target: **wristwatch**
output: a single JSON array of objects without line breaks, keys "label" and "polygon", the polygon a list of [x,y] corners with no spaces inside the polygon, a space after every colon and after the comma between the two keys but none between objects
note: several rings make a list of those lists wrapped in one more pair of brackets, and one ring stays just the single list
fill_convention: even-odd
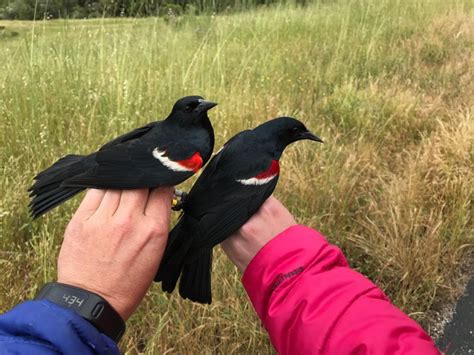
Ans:
[{"label": "wristwatch", "polygon": [[59,306],[72,310],[91,323],[100,331],[118,343],[125,331],[125,323],[121,317],[105,299],[95,293],[70,285],[54,282],[49,282],[43,286],[35,298],[35,300],[45,299]]}]

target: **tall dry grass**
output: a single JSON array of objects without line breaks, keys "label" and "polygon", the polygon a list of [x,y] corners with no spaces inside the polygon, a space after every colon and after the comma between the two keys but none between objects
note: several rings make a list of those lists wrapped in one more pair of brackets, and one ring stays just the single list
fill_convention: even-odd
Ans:
[{"label": "tall dry grass", "polygon": [[[115,135],[167,114],[176,97],[198,93],[221,104],[211,113],[219,145],[236,132],[279,115],[295,115],[327,142],[322,146],[303,143],[290,148],[283,157],[281,181],[276,192],[300,221],[322,231],[330,241],[339,245],[355,267],[381,286],[395,303],[430,330],[435,311],[458,296],[464,278],[463,267],[473,256],[472,198],[473,194],[473,56],[473,4],[466,0],[382,0],[317,1],[305,8],[284,5],[232,15],[172,18],[167,22],[157,18],[139,19],[0,23],[18,36],[0,36],[0,152],[2,159],[0,214],[0,259],[1,269],[0,312],[32,296],[43,283],[55,277],[55,262],[63,231],[79,199],[69,203],[34,223],[28,215],[26,190],[34,174],[68,152],[88,153]],[[215,302],[210,306],[196,305],[162,293],[154,286],[130,324],[121,346],[126,353],[272,353],[272,349],[242,289],[238,273],[221,253],[217,253],[213,276]]]}]

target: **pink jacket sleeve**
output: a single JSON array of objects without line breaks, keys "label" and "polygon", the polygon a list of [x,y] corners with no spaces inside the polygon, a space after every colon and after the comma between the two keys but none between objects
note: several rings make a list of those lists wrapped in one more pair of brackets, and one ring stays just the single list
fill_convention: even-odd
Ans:
[{"label": "pink jacket sleeve", "polygon": [[248,266],[243,277],[243,284],[259,317],[269,334],[272,343],[280,354],[420,354],[427,355],[439,353],[432,340],[417,323],[391,304],[383,292],[364,276],[350,268],[341,251],[327,242],[321,234],[314,230],[303,226],[293,226],[274,238],[260,250]]}]

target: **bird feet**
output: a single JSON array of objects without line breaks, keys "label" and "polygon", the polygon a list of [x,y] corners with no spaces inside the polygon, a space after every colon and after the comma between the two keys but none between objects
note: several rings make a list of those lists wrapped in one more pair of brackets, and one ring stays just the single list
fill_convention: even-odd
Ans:
[{"label": "bird feet", "polygon": [[181,190],[177,189],[175,189],[174,197],[172,200],[172,210],[174,211],[178,211],[182,210],[187,196],[188,194],[185,192]]}]

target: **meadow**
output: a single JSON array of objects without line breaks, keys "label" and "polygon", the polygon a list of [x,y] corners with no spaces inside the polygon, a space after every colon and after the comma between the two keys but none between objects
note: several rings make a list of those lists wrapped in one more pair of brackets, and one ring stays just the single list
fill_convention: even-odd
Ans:
[{"label": "meadow", "polygon": [[[472,204],[474,184],[473,56],[474,4],[468,0],[319,0],[304,7],[288,4],[229,14],[154,18],[38,21],[34,22],[0,21],[0,153],[1,157],[0,210],[0,313],[31,297],[45,282],[55,278],[57,255],[65,226],[80,200],[80,196],[34,223],[28,215],[28,189],[35,174],[66,153],[89,153],[116,135],[165,116],[177,98],[195,93],[220,103],[210,114],[217,135],[216,150],[233,134],[282,114],[297,117],[326,142],[322,145],[304,142],[290,147],[283,156],[280,182],[275,195],[287,205],[298,221],[319,230],[344,251],[352,266],[378,284],[395,303],[434,335],[439,311],[459,297],[474,255]],[[128,324],[128,330],[119,347],[126,353],[167,354],[265,354],[274,352],[241,286],[239,273],[217,247],[213,276],[213,305],[197,305],[163,293],[156,284]],[[193,181],[189,181],[181,187],[187,190]]]}]

